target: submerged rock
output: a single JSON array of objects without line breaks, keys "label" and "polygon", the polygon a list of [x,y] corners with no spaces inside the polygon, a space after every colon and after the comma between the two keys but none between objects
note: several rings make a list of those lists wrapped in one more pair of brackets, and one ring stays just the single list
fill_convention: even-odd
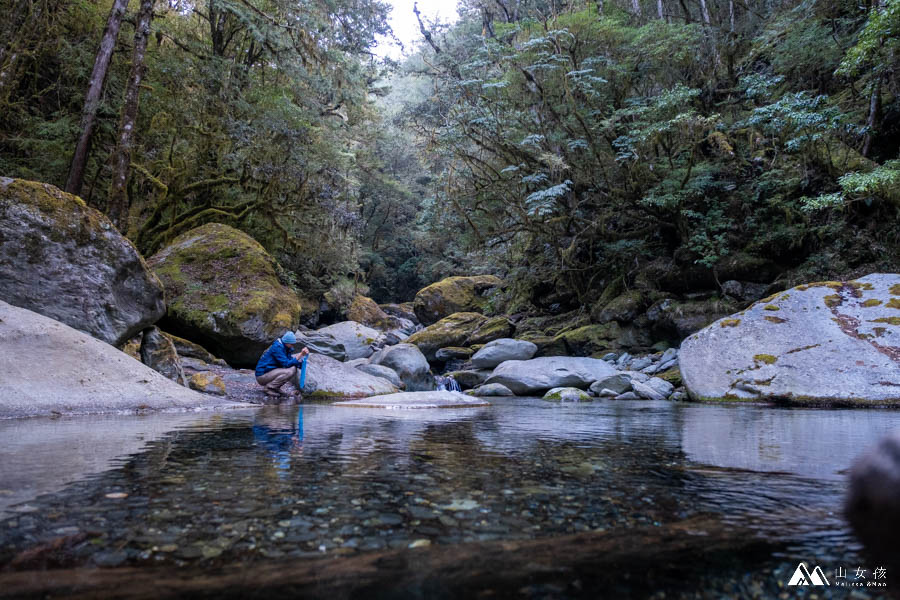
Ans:
[{"label": "submerged rock", "polygon": [[186,385],[185,377],[180,359],[172,341],[167,337],[156,327],[151,327],[144,332],[140,348],[141,362],[181,385]]},{"label": "submerged rock", "polygon": [[583,357],[541,357],[528,360],[515,360],[507,361],[498,366],[485,383],[501,383],[510,389],[517,395],[528,395],[545,392],[556,387],[574,387],[585,389],[595,381],[616,374],[616,370],[603,360]]},{"label": "submerged rock", "polygon": [[129,240],[122,236],[105,216],[76,197],[48,184],[0,177],[0,299],[66,324],[115,346],[121,346],[142,330],[158,321],[165,313],[163,288]]},{"label": "submerged rock", "polygon": [[813,405],[818,404],[863,406],[900,405],[900,275],[873,274],[855,281],[814,283],[796,287],[761,301],[742,312],[718,321],[684,341],[678,356],[681,375],[689,393],[695,400],[776,400],[791,404]]},{"label": "submerged rock", "polygon": [[571,387],[557,387],[546,392],[542,399],[547,401],[560,402],[590,402],[594,400],[588,393],[580,389]]},{"label": "submerged rock", "polygon": [[450,277],[425,287],[416,294],[413,306],[416,316],[423,325],[430,325],[454,313],[467,312],[481,312],[487,304],[486,292],[502,285],[502,280],[492,275],[466,277]]},{"label": "submerged rock", "polygon": [[96,413],[156,409],[188,409],[202,407],[209,408],[236,404],[218,400],[214,401],[174,382],[106,343],[66,325],[30,311],[0,301],[0,418],[47,415]]},{"label": "submerged rock", "polygon": [[379,350],[370,360],[371,364],[387,367],[396,372],[399,377],[404,383],[407,391],[411,392],[420,391],[430,391],[435,389],[434,377],[430,371],[429,364],[419,348],[412,344],[402,343]]},{"label": "submerged rock", "polygon": [[527,360],[533,357],[538,350],[537,345],[528,341],[503,338],[489,342],[474,355],[471,360],[472,366],[479,369],[484,368],[492,368],[508,360]]},{"label": "submerged rock", "polygon": [[316,334],[330,336],[344,348],[347,360],[370,357],[375,351],[374,346],[382,341],[383,335],[377,330],[354,321],[344,321],[316,330]]},{"label": "submerged rock", "polygon": [[293,329],[299,321],[300,305],[297,295],[278,281],[274,259],[253,238],[234,228],[216,223],[211,223],[182,234],[148,261],[165,286],[168,304],[165,322],[167,329],[201,343],[210,350],[233,365],[252,367],[274,339]]},{"label": "submerged rock", "polygon": [[406,342],[417,345],[429,361],[436,361],[436,351],[442,348],[461,345],[486,319],[483,315],[471,312],[458,312],[444,318],[409,337]]},{"label": "submerged rock", "polygon": [[[393,393],[397,392],[397,388],[386,379],[365,373],[354,367],[323,355],[315,354],[309,354],[307,369],[307,376],[303,392],[310,397],[315,398],[343,397],[350,398],[356,398]],[[291,384],[287,383],[285,390]]]},{"label": "submerged rock", "polygon": [[490,406],[489,402],[457,392],[441,391],[432,391],[430,392],[408,392],[377,396],[355,401],[337,402],[333,406],[367,408],[410,409],[456,408]]},{"label": "submerged rock", "polygon": [[467,394],[478,397],[505,397],[514,395],[512,391],[502,384],[495,383],[493,384],[485,384],[467,391]]}]

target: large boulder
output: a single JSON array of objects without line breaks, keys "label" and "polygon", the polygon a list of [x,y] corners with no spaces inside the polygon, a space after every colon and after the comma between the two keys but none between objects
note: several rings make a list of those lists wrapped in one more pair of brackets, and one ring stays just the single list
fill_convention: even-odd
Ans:
[{"label": "large boulder", "polygon": [[332,335],[323,331],[299,330],[295,332],[298,348],[307,347],[311,352],[328,356],[336,360],[343,361],[347,360],[347,353],[344,345],[340,342]]},{"label": "large boulder", "polygon": [[515,325],[505,316],[497,316],[499,317],[489,318],[471,334],[464,344],[469,346],[479,344],[486,344],[496,339],[507,338],[511,337],[515,331]]},{"label": "large boulder", "polygon": [[380,304],[379,306],[386,314],[411,321],[415,325],[419,325],[418,317],[415,315],[413,302],[408,302],[404,303],[392,303]]},{"label": "large boulder", "polygon": [[415,314],[423,325],[430,325],[454,313],[465,312],[482,312],[486,306],[488,301],[485,293],[502,285],[502,281],[497,277],[489,275],[466,277],[450,277],[430,285],[422,289],[416,294],[413,305]]},{"label": "large boulder", "polygon": [[320,354],[310,354],[307,360],[307,375],[303,393],[312,398],[359,398],[377,395],[396,393],[398,389],[386,379],[365,373],[350,365]]},{"label": "large boulder", "polygon": [[168,409],[210,408],[236,404],[223,401],[214,401],[172,381],[112,346],[76,329],[33,312],[0,302],[0,418]]},{"label": "large boulder", "polygon": [[855,281],[814,283],[796,287],[759,302],[742,312],[716,322],[685,340],[678,355],[682,378],[690,396],[696,400],[776,400],[790,404],[817,405],[900,406],[900,276],[892,274],[873,274]]},{"label": "large boulder", "polygon": [[568,355],[577,356],[589,356],[598,357],[605,354],[611,349],[626,348],[630,350],[637,350],[649,347],[652,341],[647,332],[636,327],[626,325],[624,326],[615,321],[611,321],[601,325],[593,324],[566,331],[557,335],[555,340],[564,346]]},{"label": "large boulder", "polygon": [[530,395],[542,393],[557,387],[574,387],[586,390],[593,382],[617,373],[615,369],[603,360],[583,357],[554,357],[535,358],[528,360],[515,360],[507,361],[499,365],[485,382],[486,384],[497,383],[503,384],[517,395]]},{"label": "large boulder", "polygon": [[180,359],[190,358],[199,360],[207,363],[225,366],[225,362],[215,356],[200,345],[175,335],[167,333],[162,334],[171,341],[177,354]]},{"label": "large boulder", "polygon": [[388,380],[392,384],[399,389],[405,389],[406,387],[405,383],[401,380],[397,373],[391,368],[376,364],[365,363],[365,364],[354,365],[355,368],[365,373]]},{"label": "large boulder", "polygon": [[298,325],[301,306],[296,294],[280,282],[276,274],[276,263],[257,241],[244,233],[226,225],[210,223],[184,233],[147,261],[165,285],[168,307],[164,323],[167,330],[197,342],[235,366],[252,367],[274,339]]},{"label": "large boulder", "polygon": [[475,353],[471,360],[472,366],[477,369],[492,368],[508,360],[528,360],[534,356],[538,348],[534,343],[528,341],[504,338],[491,341]]},{"label": "large boulder", "polygon": [[656,334],[681,339],[700,330],[715,321],[737,311],[743,305],[729,298],[722,298],[713,297],[705,299],[687,300],[662,299],[653,304],[645,313],[645,317]]},{"label": "large boulder", "polygon": [[345,351],[347,360],[353,360],[359,358],[369,358],[375,351],[375,347],[383,340],[383,334],[372,328],[353,321],[344,321],[316,330],[317,334],[330,336],[343,346]]},{"label": "large boulder", "polygon": [[142,330],[158,321],[165,314],[164,289],[132,244],[98,211],[87,206],[81,199],[47,184],[0,177],[0,299],[59,321],[113,345],[121,346]]},{"label": "large boulder", "polygon": [[395,328],[397,321],[381,309],[375,301],[368,297],[360,295],[356,295],[353,299],[346,313],[347,320],[357,322],[367,326],[381,330],[387,330]]},{"label": "large boulder", "polygon": [[180,359],[173,342],[156,327],[151,327],[143,333],[140,349],[140,356],[143,363],[173,381],[181,385],[186,385],[185,377]]},{"label": "large boulder", "polygon": [[371,364],[387,367],[395,371],[406,386],[406,391],[431,391],[436,388],[434,378],[430,371],[428,362],[417,346],[407,343],[402,343],[397,345],[384,348],[374,355],[370,360]]},{"label": "large boulder", "polygon": [[417,345],[429,361],[436,361],[436,351],[442,348],[461,345],[487,318],[482,315],[470,312],[459,312],[446,317],[409,337],[406,342]]}]

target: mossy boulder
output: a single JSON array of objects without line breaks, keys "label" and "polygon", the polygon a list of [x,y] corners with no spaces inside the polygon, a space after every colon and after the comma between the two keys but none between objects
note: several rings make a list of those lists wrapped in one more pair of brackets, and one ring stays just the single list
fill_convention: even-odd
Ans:
[{"label": "mossy boulder", "polygon": [[557,387],[546,392],[542,399],[546,401],[557,402],[593,402],[593,397],[589,394],[581,389],[570,387]]},{"label": "mossy boulder", "polygon": [[352,301],[346,313],[347,320],[354,321],[370,327],[382,330],[392,329],[395,324],[395,320],[378,306],[376,302],[368,297],[360,295],[356,295]]},{"label": "mossy boulder", "polygon": [[50,185],[25,180],[0,177],[0,299],[66,324],[115,346],[121,346],[141,331],[157,322],[165,314],[164,289],[132,244],[98,211],[89,207],[79,198]]},{"label": "mossy boulder", "polygon": [[[900,274],[872,274],[857,280],[812,283],[795,287],[760,301],[740,313],[716,322],[685,340],[678,355],[681,376],[689,394],[694,400],[770,400],[797,405],[900,406],[900,309],[890,307],[891,300],[900,295]],[[767,318],[778,314],[778,321]]]},{"label": "mossy boulder", "polygon": [[486,321],[486,317],[480,314],[471,312],[458,312],[444,318],[409,337],[407,342],[416,345],[429,361],[435,361],[437,349],[453,346],[460,346]]},{"label": "mossy boulder", "polygon": [[657,301],[647,311],[645,315],[654,333],[680,340],[698,331],[713,322],[732,314],[741,308],[741,304],[728,297],[722,298],[715,296],[700,300],[685,300],[665,299]]},{"label": "mossy boulder", "polygon": [[423,325],[430,325],[454,313],[465,312],[482,312],[488,304],[486,293],[501,286],[502,282],[498,277],[491,275],[466,277],[450,277],[430,285],[420,290],[416,295],[413,305],[415,314]]},{"label": "mossy boulder", "polygon": [[226,389],[225,384],[221,377],[211,372],[204,371],[193,374],[188,381],[188,386],[192,389],[199,392],[220,396],[226,395]]},{"label": "mossy boulder", "polygon": [[599,302],[595,305],[592,311],[592,319],[595,323],[602,324],[608,323],[614,321],[621,323],[627,323],[632,321],[636,318],[646,309],[648,304],[646,295],[638,290],[630,290],[619,295],[603,305]]},{"label": "mossy boulder", "polygon": [[201,344],[234,366],[252,367],[274,339],[295,328],[298,323],[301,309],[297,294],[279,282],[274,260],[259,243],[244,233],[226,225],[212,223],[186,232],[147,261],[165,286],[168,308],[164,323],[166,329]]},{"label": "mossy boulder", "polygon": [[392,303],[380,304],[379,306],[386,314],[411,321],[415,324],[419,324],[418,318],[415,314],[413,302],[407,302],[403,303]]},{"label": "mossy boulder", "polygon": [[515,332],[515,325],[505,316],[500,316],[489,318],[466,340],[465,344],[469,346],[480,344],[485,344],[498,339],[512,337]]},{"label": "mossy boulder", "polygon": [[613,349],[627,349],[631,351],[639,350],[648,347],[652,341],[646,331],[632,326],[624,326],[615,321],[613,321],[600,325],[596,324],[588,325],[564,332],[556,336],[555,341],[562,343],[566,350],[566,354],[572,356],[590,356],[599,357]]},{"label": "mossy boulder", "polygon": [[227,366],[223,360],[216,357],[200,345],[175,335],[163,332],[163,335],[171,341],[177,354],[181,358],[193,358],[198,359],[206,363],[215,364],[222,366]]}]

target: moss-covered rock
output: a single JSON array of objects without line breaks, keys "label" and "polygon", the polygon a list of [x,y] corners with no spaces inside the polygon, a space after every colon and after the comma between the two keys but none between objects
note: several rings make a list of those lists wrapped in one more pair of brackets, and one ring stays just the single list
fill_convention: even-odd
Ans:
[{"label": "moss-covered rock", "polygon": [[486,321],[486,317],[478,313],[466,312],[459,312],[446,317],[418,332],[409,337],[407,342],[416,345],[429,361],[436,361],[436,352],[441,348],[453,346],[460,346]]},{"label": "moss-covered rock", "polygon": [[419,324],[418,316],[415,315],[413,302],[406,302],[404,303],[394,303],[380,304],[379,306],[383,311],[389,315],[404,319],[410,320],[415,324]]},{"label": "moss-covered rock", "polygon": [[489,275],[466,277],[450,277],[425,287],[417,293],[414,302],[414,311],[420,322],[425,325],[430,325],[454,313],[465,312],[482,312],[488,304],[488,298],[484,295],[488,291],[501,286],[502,282],[498,277]]},{"label": "moss-covered rock", "polygon": [[632,351],[649,347],[652,341],[646,331],[635,327],[620,325],[616,320],[600,325],[594,324],[563,332],[555,337],[556,341],[560,342],[565,346],[567,354],[571,356],[590,356],[599,357],[613,349],[627,349]]},{"label": "moss-covered rock", "polygon": [[[659,335],[667,335],[681,339],[705,327],[711,323],[736,312],[742,305],[730,298],[713,297],[705,300],[683,300],[665,299],[657,302],[647,310],[646,317],[652,323],[653,331]],[[740,318],[736,316],[729,320],[722,322],[722,327],[731,327],[737,324]]]},{"label": "moss-covered rock", "polygon": [[221,396],[226,395],[226,389],[225,384],[221,377],[208,371],[195,373],[188,381],[188,386],[192,389],[203,393]]},{"label": "moss-covered rock", "polygon": [[485,344],[497,339],[513,337],[515,331],[515,327],[511,321],[505,316],[500,316],[487,319],[466,341],[465,344],[470,346],[478,344]]},{"label": "moss-covered rock", "polygon": [[395,324],[395,320],[382,310],[374,300],[365,296],[358,295],[354,297],[346,313],[347,320],[357,322],[367,326],[382,330],[392,329]]},{"label": "moss-covered rock", "polygon": [[553,356],[569,356],[569,351],[565,344],[565,342],[562,338],[543,335],[537,332],[531,332],[518,333],[517,338],[534,343],[538,349],[535,355],[536,357]]},{"label": "moss-covered rock", "polygon": [[254,366],[262,352],[271,344],[272,340],[295,328],[299,320],[301,306],[296,294],[278,281],[274,259],[251,237],[229,226],[213,223],[186,232],[148,261],[165,286],[168,303],[165,325],[168,330],[201,343],[234,366]]},{"label": "moss-covered rock", "polygon": [[616,321],[620,323],[627,323],[632,321],[645,310],[648,304],[646,295],[638,290],[630,290],[619,295],[604,305],[597,303],[592,310],[592,320],[599,324],[604,324],[612,321]]},{"label": "moss-covered rock", "polygon": [[590,394],[580,389],[572,387],[557,387],[546,392],[542,399],[546,401],[557,402],[592,402],[593,398]]},{"label": "moss-covered rock", "polygon": [[98,211],[89,207],[79,198],[50,185],[30,181],[0,177],[0,299],[61,322],[115,346],[120,347],[139,332],[158,321],[165,313],[163,288],[132,244]]},{"label": "moss-covered rock", "polygon": [[182,358],[188,357],[198,359],[206,363],[215,364],[226,366],[225,361],[216,357],[200,345],[178,336],[164,332],[163,335],[167,337],[172,343],[178,356]]}]

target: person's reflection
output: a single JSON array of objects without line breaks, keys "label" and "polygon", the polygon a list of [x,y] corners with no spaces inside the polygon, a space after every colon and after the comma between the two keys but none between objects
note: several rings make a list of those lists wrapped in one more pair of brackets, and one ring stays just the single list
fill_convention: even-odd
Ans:
[{"label": "person's reflection", "polygon": [[[301,458],[303,448],[303,409],[301,405],[292,407],[285,407],[280,410],[265,410],[258,412],[252,429],[256,445],[266,450],[270,457],[279,479],[285,479],[290,471],[292,460]],[[292,414],[296,410],[296,415]]]}]

